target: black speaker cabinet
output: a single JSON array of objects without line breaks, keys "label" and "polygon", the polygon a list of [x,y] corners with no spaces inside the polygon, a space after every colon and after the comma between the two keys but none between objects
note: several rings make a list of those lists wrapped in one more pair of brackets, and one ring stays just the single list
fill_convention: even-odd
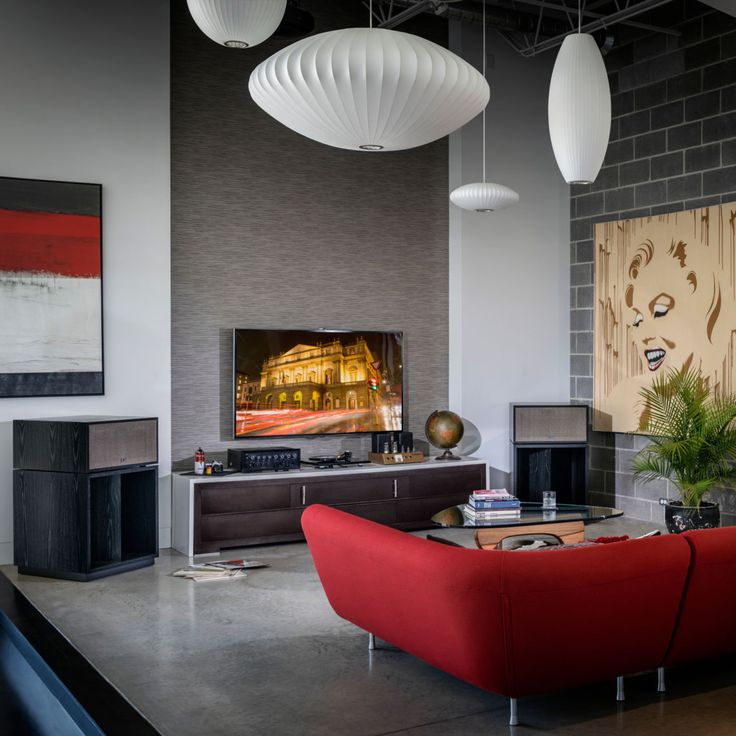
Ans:
[{"label": "black speaker cabinet", "polygon": [[14,559],[20,573],[78,580],[90,580],[153,564],[158,552],[158,477],[157,418],[76,417],[14,421],[13,473]]},{"label": "black speaker cabinet", "polygon": [[512,443],[517,444],[550,444],[554,443],[569,444],[586,443],[588,427],[588,406],[583,404],[570,405],[556,404],[513,404],[511,421],[512,431]]},{"label": "black speaker cabinet", "polygon": [[14,420],[13,425],[13,467],[17,469],[66,472],[91,472],[152,464],[158,463],[158,418],[105,417],[79,416],[28,420]]}]

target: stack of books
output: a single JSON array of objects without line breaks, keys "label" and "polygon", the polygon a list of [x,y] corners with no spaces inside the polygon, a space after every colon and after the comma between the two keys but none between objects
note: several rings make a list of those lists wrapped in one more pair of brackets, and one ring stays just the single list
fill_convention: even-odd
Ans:
[{"label": "stack of books", "polygon": [[490,489],[473,491],[464,507],[464,514],[470,521],[477,522],[519,518],[521,514],[521,504],[519,500],[504,489]]}]

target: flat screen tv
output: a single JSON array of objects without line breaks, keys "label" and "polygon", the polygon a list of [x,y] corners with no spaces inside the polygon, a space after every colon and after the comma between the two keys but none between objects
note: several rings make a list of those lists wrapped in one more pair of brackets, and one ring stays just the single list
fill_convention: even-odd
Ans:
[{"label": "flat screen tv", "polygon": [[401,430],[403,390],[402,373],[402,332],[364,331],[235,329],[233,339],[234,437],[240,438],[359,433]]}]

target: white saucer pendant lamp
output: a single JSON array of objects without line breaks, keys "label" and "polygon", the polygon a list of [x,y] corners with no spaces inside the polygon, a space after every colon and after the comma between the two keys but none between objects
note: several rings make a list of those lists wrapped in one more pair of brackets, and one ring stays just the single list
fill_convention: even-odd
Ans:
[{"label": "white saucer pendant lamp", "polygon": [[519,199],[518,193],[508,187],[500,184],[484,182],[480,182],[462,185],[451,192],[450,197],[453,204],[464,209],[479,212],[494,212],[510,205],[518,203]]},{"label": "white saucer pendant lamp", "polygon": [[249,88],[252,98],[264,111],[295,132],[327,145],[345,149],[371,151],[391,151],[411,148],[432,142],[462,126],[482,110],[489,99],[489,88],[484,78],[470,65],[448,50],[417,36],[387,29],[353,28],[326,32],[296,42],[262,62],[251,74]]},{"label": "white saucer pendant lamp", "polygon": [[557,163],[567,183],[592,183],[597,176],[603,163],[609,140],[611,123],[611,102],[609,82],[602,56],[594,39],[590,34],[577,33],[566,36],[560,49],[553,69],[548,100],[548,113],[550,137]]},{"label": "white saucer pendant lamp", "polygon": [[[460,186],[451,192],[450,197],[451,202],[462,209],[484,213],[493,212],[518,202],[520,197],[515,191],[503,185],[486,181],[486,108],[484,105],[482,119],[482,182],[471,183]],[[482,48],[483,60],[483,78],[486,78],[486,63],[487,59],[486,42],[485,2],[483,2],[483,44]]]},{"label": "white saucer pendant lamp", "polygon": [[271,36],[281,23],[286,7],[286,0],[187,0],[189,10],[195,22],[202,32],[218,44],[233,48],[248,48],[261,43]]}]

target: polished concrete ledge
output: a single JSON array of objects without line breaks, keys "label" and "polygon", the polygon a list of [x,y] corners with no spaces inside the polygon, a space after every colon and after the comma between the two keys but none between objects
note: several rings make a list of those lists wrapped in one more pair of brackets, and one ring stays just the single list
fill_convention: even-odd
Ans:
[{"label": "polished concrete ledge", "polygon": [[[153,567],[87,583],[18,576],[12,566],[1,569],[83,654],[162,734],[184,736],[247,734],[253,736],[371,736],[404,734],[414,736],[469,736],[507,733],[507,700],[465,684],[389,646],[368,653],[366,635],[331,612],[304,543],[249,548],[243,555],[269,563],[270,568],[251,571],[245,580],[196,584],[169,576],[188,559],[166,549]],[[732,734],[736,715],[736,665],[722,661],[668,672],[668,693],[657,695],[655,672],[627,679],[627,702],[617,708],[614,682],[519,701],[521,724],[513,734],[619,734]],[[588,526],[588,536],[641,533],[653,525],[619,519]],[[438,532],[472,544],[472,534],[463,529]],[[238,557],[234,550],[223,556]]]}]

